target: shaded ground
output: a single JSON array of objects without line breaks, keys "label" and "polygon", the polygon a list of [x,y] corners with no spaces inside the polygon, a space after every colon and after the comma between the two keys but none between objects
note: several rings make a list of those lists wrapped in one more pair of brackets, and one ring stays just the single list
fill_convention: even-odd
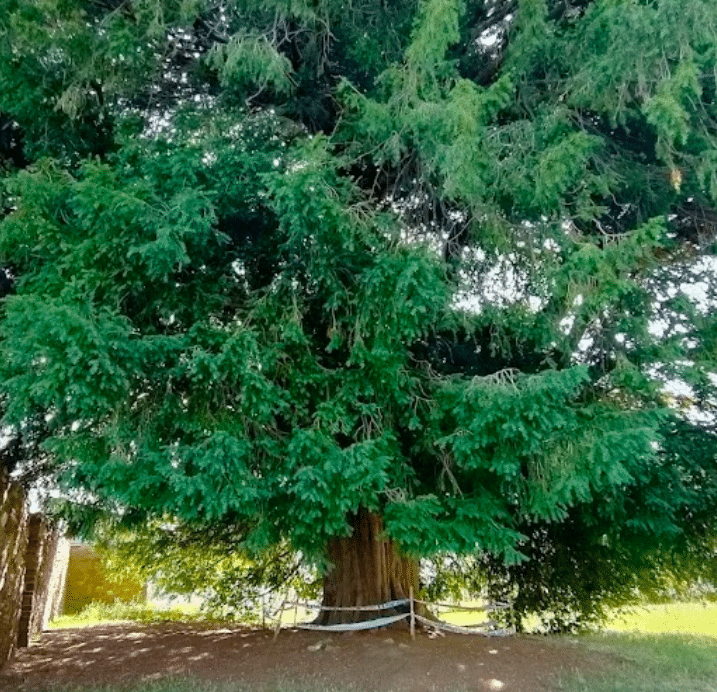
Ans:
[{"label": "shaded ground", "polygon": [[562,673],[577,670],[588,672],[610,666],[609,658],[587,652],[573,640],[518,636],[505,638],[453,635],[432,637],[420,633],[413,642],[407,632],[386,631],[326,637],[309,631],[283,630],[274,643],[270,632],[242,627],[215,627],[171,623],[159,625],[119,624],[45,632],[39,640],[17,654],[14,661],[0,672],[0,689],[4,692],[38,692],[56,685],[124,682],[173,675],[188,676],[203,680],[230,681],[261,688],[286,680],[302,685],[314,682],[362,692],[496,691],[509,692],[547,692]]}]

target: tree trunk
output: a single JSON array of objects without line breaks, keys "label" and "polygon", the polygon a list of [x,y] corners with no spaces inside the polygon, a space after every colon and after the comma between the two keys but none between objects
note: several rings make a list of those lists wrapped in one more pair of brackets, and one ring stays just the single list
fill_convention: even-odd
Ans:
[{"label": "tree trunk", "polygon": [[[353,532],[350,537],[332,540],[328,547],[328,557],[333,566],[324,578],[323,606],[347,608],[380,604],[399,599],[408,599],[412,586],[414,595],[418,589],[418,561],[401,555],[392,541],[383,537],[383,523],[379,516],[362,508],[353,518]],[[409,611],[410,606],[406,605],[379,611],[341,611],[321,610],[315,624],[324,625],[365,621]],[[416,609],[419,614],[426,615],[424,608]],[[407,619],[399,625],[407,626]]]}]

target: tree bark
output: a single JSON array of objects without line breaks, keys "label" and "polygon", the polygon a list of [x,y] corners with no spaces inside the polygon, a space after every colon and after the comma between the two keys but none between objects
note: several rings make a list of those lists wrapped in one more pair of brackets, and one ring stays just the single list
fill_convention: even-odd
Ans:
[{"label": "tree bark", "polygon": [[[328,557],[333,566],[324,578],[323,606],[346,608],[381,604],[390,601],[409,598],[411,586],[415,595],[418,590],[418,560],[401,555],[394,542],[383,537],[383,520],[376,514],[362,508],[352,518],[353,532],[350,537],[332,540],[328,547]],[[321,610],[315,624],[325,625],[365,621],[409,611],[410,606],[406,605],[379,611],[343,611]],[[399,626],[408,626],[406,621],[399,622]],[[423,609],[417,608],[418,614],[425,614]]]}]

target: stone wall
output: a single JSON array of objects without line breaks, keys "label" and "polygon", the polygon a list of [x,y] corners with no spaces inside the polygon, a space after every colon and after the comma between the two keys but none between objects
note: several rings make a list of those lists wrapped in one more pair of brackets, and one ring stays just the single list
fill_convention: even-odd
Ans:
[{"label": "stone wall", "polygon": [[64,594],[64,582],[66,577],[69,554],[69,542],[63,538],[38,514],[30,515],[28,526],[28,540],[25,567],[25,579],[17,643],[18,647],[26,647],[33,636],[39,634],[45,627],[51,618],[59,614]]},{"label": "stone wall", "polygon": [[10,658],[17,644],[25,570],[25,558],[28,535],[28,516],[25,494],[21,487],[10,482],[4,471],[0,468],[0,667]]},{"label": "stone wall", "polygon": [[[44,607],[41,606],[42,600],[38,604],[36,612],[42,615],[41,626],[34,631],[40,631],[46,628],[49,622],[64,613],[64,599],[70,552],[70,541],[57,532],[53,532],[53,543],[48,542],[47,546],[48,551],[54,551],[54,558],[51,562],[52,568],[47,570],[45,580],[41,586],[41,592],[44,596]],[[48,552],[47,564],[50,563],[51,552]]]},{"label": "stone wall", "polygon": [[19,485],[12,483],[5,472],[0,469],[0,668],[6,663],[17,647],[27,646],[31,638],[45,627],[50,619],[61,612],[70,543],[48,524],[41,515],[29,515],[27,508],[27,499],[24,491]]}]

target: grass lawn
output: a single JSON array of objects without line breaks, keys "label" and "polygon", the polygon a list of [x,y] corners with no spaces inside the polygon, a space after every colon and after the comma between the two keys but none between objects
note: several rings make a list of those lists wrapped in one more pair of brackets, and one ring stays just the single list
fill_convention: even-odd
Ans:
[{"label": "grass lawn", "polygon": [[111,605],[98,602],[94,602],[75,615],[64,615],[54,619],[48,624],[47,629],[58,629],[84,627],[110,623],[129,622],[157,623],[170,621],[187,622],[205,621],[208,619],[198,612],[196,607],[179,604],[171,608],[158,608],[150,604],[134,603],[124,603],[119,601]]},{"label": "grass lawn", "polygon": [[579,641],[588,649],[610,654],[615,660],[615,668],[600,675],[586,679],[575,675],[562,680],[558,688],[559,692],[717,692],[717,603],[703,601],[644,606],[623,614],[614,616],[602,633],[579,637]]},{"label": "grass lawn", "polygon": [[717,692],[717,638],[685,634],[605,633],[581,637],[580,641],[587,649],[609,654],[614,657],[615,666],[608,671],[588,678],[572,675],[560,681],[555,692]]},{"label": "grass lawn", "polygon": [[628,613],[614,616],[608,624],[606,629],[618,632],[624,632],[637,631],[645,633],[682,633],[694,635],[701,635],[717,638],[717,603],[704,601],[702,602],[670,603],[662,605],[654,605],[637,608]]}]

